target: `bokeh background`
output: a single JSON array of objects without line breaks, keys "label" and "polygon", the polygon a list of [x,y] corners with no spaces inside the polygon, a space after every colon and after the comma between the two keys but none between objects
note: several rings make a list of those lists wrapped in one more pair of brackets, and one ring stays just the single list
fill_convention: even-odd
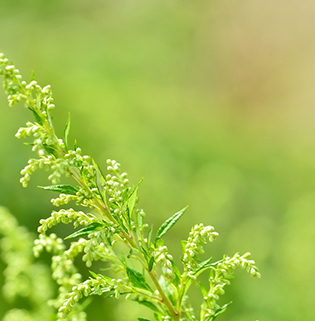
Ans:
[{"label": "bokeh background", "polygon": [[[135,183],[144,178],[140,191],[140,204],[147,214],[147,220],[157,226],[178,210],[189,204],[189,210],[166,238],[167,244],[175,256],[180,254],[180,239],[185,239],[191,226],[199,222],[214,225],[220,234],[219,239],[206,249],[217,260],[225,253],[250,251],[262,274],[262,279],[254,280],[240,270],[223,300],[235,302],[219,320],[241,321],[266,320],[314,320],[315,284],[315,110],[315,3],[310,0],[298,1],[286,0],[244,1],[132,0],[58,0],[50,1],[0,0],[0,48],[16,65],[27,80],[33,69],[39,84],[52,84],[57,109],[54,113],[57,131],[61,134],[69,111],[72,116],[71,139],[76,138],[85,153],[91,154],[104,168],[107,157],[118,160],[129,174],[130,180]],[[15,214],[21,224],[35,232],[39,219],[48,216],[52,208],[47,195],[35,187],[47,183],[46,174],[36,174],[27,190],[19,185],[19,172],[31,155],[29,148],[14,138],[15,131],[31,117],[20,105],[9,110],[3,91],[0,95],[0,204]],[[98,299],[88,308],[89,320],[136,320],[138,308],[129,303]],[[0,296],[0,318],[8,307]]]}]

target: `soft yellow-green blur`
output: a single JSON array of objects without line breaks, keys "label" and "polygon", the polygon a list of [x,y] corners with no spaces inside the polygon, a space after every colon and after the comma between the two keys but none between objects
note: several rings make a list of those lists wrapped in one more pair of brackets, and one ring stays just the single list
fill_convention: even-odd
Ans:
[{"label": "soft yellow-green blur", "polygon": [[[222,303],[235,301],[218,320],[234,321],[275,320],[279,321],[314,320],[315,286],[315,89],[315,3],[311,1],[265,0],[226,1],[152,0],[148,1],[104,0],[61,0],[49,1],[1,0],[0,5],[0,48],[15,64],[26,78],[34,70],[39,84],[52,84],[56,106],[54,114],[57,130],[61,135],[69,111],[72,117],[71,139],[77,139],[83,151],[92,155],[104,168],[107,157],[120,162],[135,184],[144,177],[140,190],[140,204],[147,214],[147,220],[156,226],[189,203],[189,209],[166,239],[171,250],[179,256],[180,240],[186,238],[192,224],[201,222],[215,226],[220,235],[219,239],[207,249],[210,256],[219,259],[223,253],[251,252],[262,274],[261,280],[251,279],[242,271],[238,272]],[[48,195],[35,187],[47,183],[45,174],[35,174],[29,188],[23,189],[19,183],[19,173],[32,155],[30,150],[14,137],[15,131],[32,117],[21,105],[9,110],[4,94],[0,90],[0,204],[9,208],[24,226],[35,232],[38,220],[49,215],[52,208]],[[137,306],[99,298],[87,309],[91,320],[135,321],[138,316],[146,316],[146,311],[139,315]],[[8,307],[0,296],[0,318]]]}]

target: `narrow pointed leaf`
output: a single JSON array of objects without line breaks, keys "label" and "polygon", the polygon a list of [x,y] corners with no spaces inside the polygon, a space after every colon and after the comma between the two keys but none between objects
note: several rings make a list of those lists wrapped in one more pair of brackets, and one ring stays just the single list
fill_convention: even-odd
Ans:
[{"label": "narrow pointed leaf", "polygon": [[147,242],[149,249],[151,245],[152,234],[153,230],[153,227],[152,224],[147,234]]},{"label": "narrow pointed leaf", "polygon": [[32,69],[30,77],[30,81],[34,81],[36,77],[35,71],[33,70]]},{"label": "narrow pointed leaf", "polygon": [[[134,301],[149,308],[154,311],[157,312],[159,311],[157,307],[151,302],[150,301],[137,299],[133,299],[133,301]],[[142,320],[146,320],[148,319],[144,319]],[[140,319],[142,319],[141,317]]]},{"label": "narrow pointed leaf", "polygon": [[219,315],[225,312],[228,307],[232,302],[232,301],[224,305],[215,312],[215,314],[207,318],[206,321],[214,321],[218,315]]},{"label": "narrow pointed leaf", "polygon": [[126,267],[128,276],[130,281],[134,287],[136,287],[144,289],[150,291],[152,291],[150,287],[147,283],[143,275],[139,272],[138,271],[128,267]]},{"label": "narrow pointed leaf", "polygon": [[65,194],[72,195],[76,195],[76,194],[78,191],[78,189],[71,185],[66,184],[62,184],[62,185],[42,186],[37,186],[40,188],[47,191],[52,191]]},{"label": "narrow pointed leaf", "polygon": [[109,277],[102,274],[98,274],[92,271],[89,271],[90,274],[96,279],[97,277],[101,277],[104,281],[109,282],[113,279]]},{"label": "narrow pointed leaf", "polygon": [[152,256],[149,261],[148,266],[149,273],[153,268],[154,262],[154,257]]},{"label": "narrow pointed leaf", "polygon": [[64,132],[64,141],[67,152],[68,150],[68,136],[70,131],[71,117],[69,112],[68,116],[65,129]]},{"label": "narrow pointed leaf", "polygon": [[77,237],[89,234],[94,231],[99,230],[100,227],[102,227],[102,224],[100,223],[95,222],[91,224],[90,225],[75,232],[64,238],[67,239],[75,238]]},{"label": "narrow pointed leaf", "polygon": [[194,274],[196,276],[200,274],[206,270],[207,269],[211,267],[212,263],[211,264],[212,259],[211,256],[210,258],[198,264],[198,266]]},{"label": "narrow pointed leaf", "polygon": [[33,107],[29,106],[28,108],[33,114],[36,121],[39,125],[43,125],[43,122],[41,118]]},{"label": "narrow pointed leaf", "polygon": [[127,205],[128,212],[129,224],[131,220],[131,216],[137,199],[138,189],[139,185],[142,183],[142,179],[134,188],[131,192],[129,197]]},{"label": "narrow pointed leaf", "polygon": [[175,224],[184,213],[188,207],[187,205],[186,207],[181,210],[165,221],[158,230],[156,235],[155,242],[159,239],[164,235],[165,235],[168,230],[175,225]]},{"label": "narrow pointed leaf", "polygon": [[136,200],[137,197],[138,185],[130,197],[128,201],[128,209],[130,214],[131,214],[134,208],[134,207]]},{"label": "narrow pointed leaf", "polygon": [[44,144],[42,145],[47,153],[47,154],[55,156],[57,159],[58,157],[58,155],[55,148],[50,145]]}]

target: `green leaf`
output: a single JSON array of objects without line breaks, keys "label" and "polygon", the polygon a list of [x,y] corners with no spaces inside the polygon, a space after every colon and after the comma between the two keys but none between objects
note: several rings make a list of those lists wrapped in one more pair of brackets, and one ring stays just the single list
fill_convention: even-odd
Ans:
[{"label": "green leaf", "polygon": [[56,156],[54,157],[58,158],[58,155],[56,150],[53,146],[45,144],[43,144],[43,146],[46,152],[51,155]]},{"label": "green leaf", "polygon": [[161,275],[158,281],[163,291],[174,305],[175,305],[176,297],[175,292],[174,294],[174,289],[165,278],[163,275]]},{"label": "green leaf", "polygon": [[172,262],[173,270],[175,273],[175,278],[173,280],[173,284],[177,287],[178,287],[180,283],[181,273],[179,269],[175,263],[174,261],[170,261]]},{"label": "green leaf", "polygon": [[129,267],[126,267],[127,273],[128,276],[130,281],[134,287],[141,288],[150,291],[152,291],[150,287],[147,283],[143,275],[139,272]]},{"label": "green leaf", "polygon": [[[105,298],[111,298],[115,297],[115,291],[111,289],[108,287],[101,289],[102,295]],[[94,295],[99,294],[95,291],[92,291],[91,294]],[[122,292],[121,294],[123,294]]]},{"label": "green leaf", "polygon": [[42,119],[38,114],[34,108],[30,106],[28,106],[28,109],[33,113],[35,120],[39,125],[43,125]]},{"label": "green leaf", "polygon": [[112,278],[109,277],[102,274],[98,274],[94,272],[89,270],[89,273],[96,279],[97,277],[101,277],[104,281],[109,282],[111,282]]},{"label": "green leaf", "polygon": [[154,257],[152,256],[149,261],[148,266],[149,273],[153,268],[154,262]]},{"label": "green leaf", "polygon": [[155,242],[159,239],[164,235],[165,235],[168,230],[172,227],[174,226],[174,225],[179,219],[181,217],[188,207],[187,205],[186,207],[181,210],[168,219],[162,224],[158,230],[156,235]]},{"label": "green leaf", "polygon": [[[206,287],[201,281],[197,281],[196,283],[195,281],[196,286],[198,286],[199,287],[201,291],[203,296],[206,297],[209,291],[207,287],[206,289]],[[192,282],[191,279],[190,282]]]},{"label": "green leaf", "polygon": [[78,191],[78,189],[71,185],[66,184],[62,184],[62,185],[42,186],[37,186],[40,188],[48,191],[52,191],[65,194],[72,195],[76,195],[76,194]]},{"label": "green leaf", "polygon": [[99,228],[103,226],[101,223],[96,222],[92,223],[90,225],[75,232],[64,238],[67,239],[73,238],[89,234],[94,231],[99,230]]},{"label": "green leaf", "polygon": [[95,279],[99,276],[101,275],[94,273],[96,272],[90,271],[89,272]]},{"label": "green leaf", "polygon": [[147,238],[147,244],[150,249],[151,243],[151,241],[153,229],[153,225],[151,225],[149,231],[148,229]]},{"label": "green leaf", "polygon": [[149,319],[141,318],[142,317],[138,318],[138,321],[151,321]]},{"label": "green leaf", "polygon": [[133,188],[134,189],[130,192],[129,197],[127,204],[128,214],[129,222],[129,226],[131,221],[131,217],[137,198],[138,188],[140,184],[141,184],[143,180],[142,180]]},{"label": "green leaf", "polygon": [[127,207],[128,205],[128,210],[131,216],[131,214],[134,208],[136,202],[138,189],[139,186],[142,181],[142,179],[135,187],[131,192],[129,197]]},{"label": "green leaf", "polygon": [[159,312],[158,308],[151,302],[146,300],[141,300],[137,298],[132,300],[133,301],[134,301],[138,303],[147,307],[156,312]]},{"label": "green leaf", "polygon": [[70,129],[71,119],[70,113],[69,112],[68,116],[65,129],[64,132],[64,142],[67,152],[68,150],[68,137]]},{"label": "green leaf", "polygon": [[211,321],[215,320],[217,316],[225,312],[227,308],[232,302],[232,301],[224,305],[217,310],[216,311],[214,315],[207,318],[205,321]]},{"label": "green leaf", "polygon": [[195,276],[199,275],[206,270],[212,266],[213,264],[211,263],[212,259],[211,256],[210,258],[198,264],[198,266],[194,274]]},{"label": "green leaf", "polygon": [[36,79],[36,75],[34,70],[31,71],[30,81],[34,81]]}]

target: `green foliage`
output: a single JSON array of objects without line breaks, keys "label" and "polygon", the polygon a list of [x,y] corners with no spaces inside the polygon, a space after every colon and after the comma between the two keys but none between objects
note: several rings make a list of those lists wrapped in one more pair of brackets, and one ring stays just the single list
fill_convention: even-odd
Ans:
[{"label": "green foliage", "polygon": [[[201,262],[200,255],[204,253],[203,245],[216,239],[218,234],[213,227],[200,224],[193,226],[186,241],[182,242],[183,248],[180,267],[176,264],[162,238],[174,225],[184,213],[187,207],[178,212],[165,221],[157,231],[155,239],[152,241],[152,229],[144,221],[145,211],[137,208],[139,184],[132,188],[125,172],[121,171],[120,164],[114,160],[107,159],[107,173],[103,173],[92,157],[83,154],[75,141],[72,150],[68,138],[70,127],[70,115],[67,121],[63,139],[58,138],[54,130],[51,113],[54,107],[50,85],[42,88],[34,79],[29,83],[25,82],[19,72],[4,55],[0,53],[0,73],[4,78],[4,87],[10,107],[23,100],[35,119],[18,130],[16,137],[21,138],[34,137],[30,144],[37,157],[29,160],[28,164],[21,172],[21,184],[26,187],[36,169],[44,169],[50,172],[48,178],[52,185],[40,188],[60,194],[51,202],[56,206],[62,206],[74,201],[76,205],[86,207],[90,212],[76,211],[72,208],[53,211],[50,217],[40,220],[39,237],[35,242],[34,251],[36,257],[44,250],[52,254],[52,276],[59,288],[57,298],[49,301],[50,307],[55,308],[56,320],[85,320],[84,305],[82,299],[96,295],[118,298],[122,296],[145,306],[153,311],[155,320],[191,320],[212,321],[227,308],[227,304],[221,305],[217,302],[224,293],[225,286],[229,285],[235,269],[239,267],[246,270],[252,277],[261,277],[254,261],[249,259],[249,252],[242,255],[237,253],[230,257],[226,255],[220,260],[212,263],[211,259]],[[46,235],[47,230],[60,223],[66,224],[71,223],[79,229],[65,239],[77,239],[67,248],[63,240],[54,234]],[[91,277],[84,280],[73,262],[77,257],[81,258],[90,270],[96,269],[95,261],[103,262],[102,273],[90,272]],[[193,284],[200,288],[203,298],[199,310],[195,310],[189,300],[189,289]],[[198,278],[203,272],[208,272],[208,284],[202,284]],[[62,177],[73,178],[74,185],[60,184]]]}]

